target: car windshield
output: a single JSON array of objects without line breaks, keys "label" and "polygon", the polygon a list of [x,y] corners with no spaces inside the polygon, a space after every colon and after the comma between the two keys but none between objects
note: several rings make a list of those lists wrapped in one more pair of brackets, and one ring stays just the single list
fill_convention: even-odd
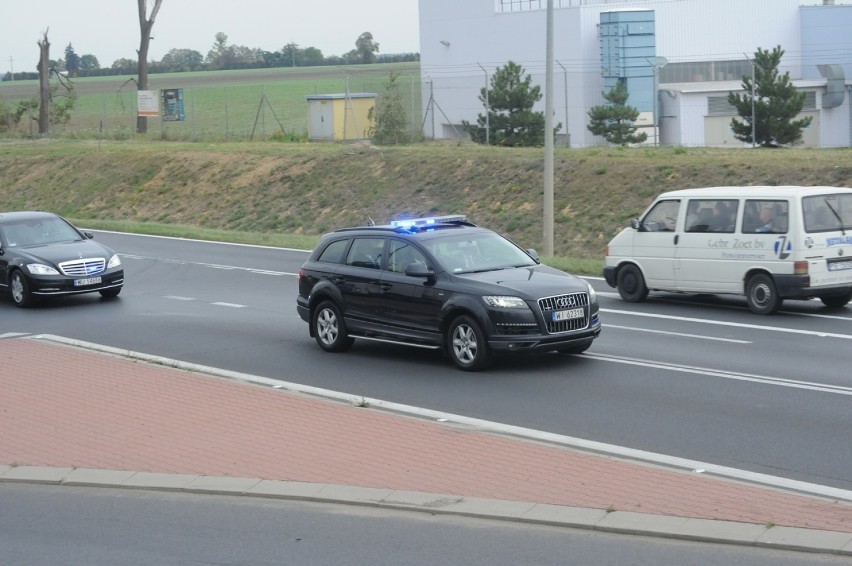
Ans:
[{"label": "car windshield", "polygon": [[459,234],[446,236],[425,241],[425,246],[431,254],[441,265],[447,271],[458,274],[463,273],[487,271],[517,267],[524,267],[536,265],[535,261],[523,250],[507,239],[493,232],[479,232],[472,234]]},{"label": "car windshield", "polygon": [[9,247],[40,245],[76,241],[81,239],[80,234],[66,222],[59,218],[42,218],[42,219],[14,222],[2,226],[3,234]]}]

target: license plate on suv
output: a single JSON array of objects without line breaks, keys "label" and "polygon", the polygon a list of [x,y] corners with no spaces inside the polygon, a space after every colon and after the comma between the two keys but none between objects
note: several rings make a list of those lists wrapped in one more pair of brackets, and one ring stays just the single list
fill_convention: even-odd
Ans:
[{"label": "license plate on suv", "polygon": [[558,322],[572,319],[581,318],[584,316],[584,308],[576,308],[567,310],[555,311],[552,314],[552,319],[554,322]]}]

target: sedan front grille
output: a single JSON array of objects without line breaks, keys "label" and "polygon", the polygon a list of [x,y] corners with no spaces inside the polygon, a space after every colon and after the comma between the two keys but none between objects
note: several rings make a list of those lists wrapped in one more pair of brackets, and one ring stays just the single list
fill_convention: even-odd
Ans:
[{"label": "sedan front grille", "polygon": [[74,277],[95,275],[104,271],[105,263],[105,259],[101,258],[86,258],[88,259],[73,260],[60,263],[58,265],[61,271],[64,275]]},{"label": "sedan front grille", "polygon": [[[587,293],[572,293],[574,294],[561,295],[539,299],[538,303],[544,319],[547,331],[549,334],[574,331],[584,329],[588,327],[589,307],[589,297]],[[562,320],[554,320],[554,313],[561,311],[573,310],[571,309],[581,309],[583,314],[579,317]]]}]

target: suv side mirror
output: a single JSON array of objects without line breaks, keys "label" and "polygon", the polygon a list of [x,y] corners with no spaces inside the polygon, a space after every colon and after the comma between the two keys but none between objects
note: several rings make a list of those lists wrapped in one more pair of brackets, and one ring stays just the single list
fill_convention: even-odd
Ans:
[{"label": "suv side mirror", "polygon": [[428,280],[433,280],[435,277],[434,271],[425,264],[423,263],[415,262],[407,265],[404,272],[408,276],[424,278]]},{"label": "suv side mirror", "polygon": [[530,248],[526,250],[530,257],[536,261],[536,263],[540,263],[541,262],[540,257],[536,250],[532,248]]}]

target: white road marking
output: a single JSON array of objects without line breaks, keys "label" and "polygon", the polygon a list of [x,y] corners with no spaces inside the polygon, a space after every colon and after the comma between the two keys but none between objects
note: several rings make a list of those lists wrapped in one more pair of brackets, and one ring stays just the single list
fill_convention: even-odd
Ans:
[{"label": "white road marking", "polygon": [[578,356],[601,361],[686,373],[690,373],[721,378],[742,381],[814,391],[843,395],[852,396],[852,387],[840,386],[803,381],[744,373],[663,362],[596,353],[585,353]]},{"label": "white road marking", "polygon": [[613,328],[634,331],[670,335],[681,337],[709,340],[728,342],[742,344],[749,344],[754,343],[750,341],[733,339],[685,333],[668,331],[656,330],[607,324],[604,326],[608,329]]},{"label": "white road marking", "polygon": [[217,306],[221,306],[233,308],[246,308],[246,305],[238,304],[223,302],[215,302],[210,304]]},{"label": "white road marking", "polygon": [[168,296],[163,297],[165,298],[174,300],[185,301],[192,301],[197,299],[194,299],[196,298],[179,296],[170,295]]},{"label": "white road marking", "polygon": [[683,317],[650,313],[642,313],[633,311],[610,309],[600,309],[601,312],[641,317],[663,319],[669,320],[721,326],[785,333],[852,340],[852,334],[845,334],[779,327],[773,326],[752,324],[688,317]]}]

